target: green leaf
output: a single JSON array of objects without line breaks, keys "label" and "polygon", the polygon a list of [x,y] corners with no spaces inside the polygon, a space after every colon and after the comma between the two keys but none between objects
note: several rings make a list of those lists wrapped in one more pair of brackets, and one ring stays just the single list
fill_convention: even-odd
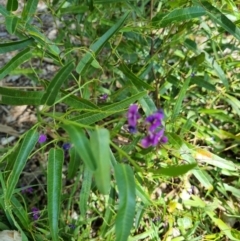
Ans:
[{"label": "green leaf", "polygon": [[72,107],[73,108],[80,110],[80,109],[84,110],[95,109],[99,109],[98,106],[88,100],[78,97],[71,95],[67,97],[68,93],[62,90],[61,91],[61,96],[63,100],[62,101],[66,104]]},{"label": "green leaf", "polygon": [[199,6],[196,6],[192,7],[179,9],[175,9],[171,12],[164,16],[162,16],[162,13],[158,14],[157,16],[153,18],[153,23],[157,23],[160,19],[160,23],[159,21],[161,27],[165,27],[170,24],[178,22],[190,20],[194,18],[197,18],[202,16],[206,13],[205,9]]},{"label": "green leaf", "polygon": [[[26,24],[26,28],[28,31],[29,36],[30,36],[35,39],[38,44],[45,50],[45,49],[49,51],[53,56],[51,56],[52,58],[55,57],[59,62],[59,58],[60,50],[56,44],[52,41],[51,41],[43,34],[37,29],[32,25],[28,23]],[[25,28],[21,28],[20,30],[24,32],[25,32]]]},{"label": "green leaf", "polygon": [[102,48],[113,35],[118,32],[124,23],[129,13],[127,12],[120,18],[118,22],[114,25],[102,36],[93,44],[90,47],[91,53],[87,53],[81,60],[78,64],[76,69],[77,73],[81,74],[85,74],[84,73],[93,60],[94,59],[93,55],[95,55],[95,56],[99,53]]},{"label": "green leaf", "polygon": [[25,209],[16,197],[12,196],[11,201],[12,206],[12,210],[14,214],[18,219],[20,223],[24,228],[29,227],[30,223],[29,216]]},{"label": "green leaf", "polygon": [[177,165],[165,167],[163,169],[163,167],[158,170],[147,170],[152,173],[153,173],[154,176],[165,176],[176,177],[184,174],[191,170],[197,166],[197,163],[190,163],[192,164],[181,165]]},{"label": "green leaf", "polygon": [[89,125],[94,123],[107,117],[122,111],[125,111],[125,108],[128,108],[128,106],[138,100],[145,95],[146,95],[147,91],[143,91],[124,100],[107,106],[102,108],[97,111],[94,110],[94,112],[87,113],[73,118],[70,120],[76,121],[83,124],[87,124]]},{"label": "green leaf", "polygon": [[30,0],[32,1],[27,1],[27,2],[24,7],[22,14],[21,20],[25,21],[23,22],[28,22],[34,15],[37,9],[37,7],[39,0]]},{"label": "green leaf", "polygon": [[6,18],[6,23],[5,21],[7,32],[8,30],[9,34],[14,34],[18,25],[19,19],[15,16],[9,16],[7,17]]},{"label": "green leaf", "polygon": [[147,83],[145,82],[134,74],[123,62],[119,67],[120,70],[124,73],[126,77],[130,79],[137,88],[141,89],[142,87],[148,90],[154,90],[154,88]]},{"label": "green leaf", "polygon": [[80,193],[80,197],[79,206],[81,214],[81,215],[84,219],[87,211],[88,202],[88,199],[90,195],[91,188],[92,182],[93,172],[87,167],[84,168],[84,169],[82,185]]},{"label": "green leaf", "polygon": [[71,142],[73,143],[79,156],[80,156],[83,161],[88,168],[93,171],[96,170],[97,167],[95,159],[91,149],[90,142],[87,138],[84,132],[81,127],[70,125],[63,125],[63,127],[68,133],[70,137]]},{"label": "green leaf", "polygon": [[218,227],[220,230],[222,232],[227,236],[229,240],[234,241],[239,241],[239,239],[234,238],[231,232],[232,228],[220,219],[218,218],[216,218],[216,214],[214,212],[210,211],[206,211],[207,215],[211,218],[214,223],[214,225]]},{"label": "green leaf", "polygon": [[70,62],[60,69],[60,70],[51,81],[47,88],[46,92],[43,96],[41,102],[46,104],[50,106],[53,105],[60,89],[61,85],[66,81],[68,77],[71,73],[74,68],[74,66],[72,62]]},{"label": "green leaf", "polygon": [[10,60],[4,67],[0,69],[0,80],[2,79],[17,67],[23,63],[24,62],[31,58],[32,54],[30,49],[28,48],[19,53]]},{"label": "green leaf", "polygon": [[52,148],[49,152],[48,162],[47,175],[47,200],[48,214],[49,224],[51,236],[53,241],[57,241],[59,240],[58,231],[59,233],[58,223],[60,216],[61,195],[62,193],[62,170],[64,158],[64,154],[62,149],[56,149]]},{"label": "green leaf", "polygon": [[94,4],[105,4],[116,3],[125,2],[128,0],[94,0]]},{"label": "green leaf", "polygon": [[228,161],[206,150],[199,148],[192,150],[192,153],[197,161],[200,162],[207,163],[210,165],[212,165],[221,169],[224,169],[232,171],[237,171],[238,168],[237,165],[230,161]]},{"label": "green leaf", "polygon": [[6,8],[4,6],[0,5],[0,12],[5,18],[10,16],[10,12],[6,10]]},{"label": "green leaf", "polygon": [[218,24],[225,30],[231,34],[235,37],[240,41],[240,29],[229,19],[216,8],[206,1],[201,1],[202,6],[205,7],[207,11],[206,12],[207,14],[213,22]]},{"label": "green leaf", "polygon": [[70,159],[68,167],[68,179],[70,179],[74,178],[74,177],[77,172],[81,162],[80,157],[79,157],[75,148],[76,147],[71,147],[69,151]]},{"label": "green leaf", "polygon": [[237,116],[240,116],[240,101],[236,98],[235,97],[225,93],[222,98],[224,100],[230,104],[235,112],[239,115]]},{"label": "green leaf", "polygon": [[26,39],[18,41],[3,43],[0,44],[0,54],[9,52],[24,48],[30,45],[34,42],[34,39],[33,38],[30,38]]},{"label": "green leaf", "polygon": [[8,0],[7,5],[6,7],[8,11],[16,11],[18,8],[18,0]]},{"label": "green leaf", "polygon": [[37,132],[34,131],[36,130],[29,130],[26,134],[22,142],[16,157],[13,168],[8,177],[6,184],[6,191],[5,198],[6,200],[10,200],[20,176],[29,156],[38,140],[39,136]]},{"label": "green leaf", "polygon": [[119,193],[119,205],[118,209],[115,223],[116,237],[116,241],[125,241],[127,240],[130,233],[131,228],[133,225],[134,216],[135,212],[136,202],[135,197],[136,199],[135,190],[135,184],[134,175],[132,170],[130,166],[125,164],[117,164],[114,166],[115,176]]},{"label": "green leaf", "polygon": [[182,104],[182,102],[185,97],[185,95],[187,91],[191,78],[190,77],[186,79],[180,91],[175,104],[173,110],[172,116],[172,120],[174,121],[176,117],[177,117],[180,112]]},{"label": "green leaf", "polygon": [[109,196],[108,203],[106,207],[106,210],[104,214],[104,219],[103,217],[104,222],[102,226],[101,225],[100,233],[101,237],[103,237],[104,238],[111,225],[112,218],[114,214],[114,208],[116,197],[116,190],[113,188],[111,188],[110,194]]},{"label": "green leaf", "polygon": [[95,158],[97,166],[96,170],[94,172],[94,176],[96,185],[101,193],[105,195],[109,194],[111,178],[110,175],[110,163],[111,165],[110,156],[110,145],[109,147],[110,139],[110,135],[108,130],[106,129],[96,129],[95,131],[91,133],[90,137],[90,141],[93,154]]},{"label": "green leaf", "polygon": [[77,5],[78,6],[70,6],[65,8],[61,8],[60,11],[60,12],[62,15],[65,14],[79,14],[86,13],[88,11],[88,7],[84,5],[85,6],[81,6]]},{"label": "green leaf", "polygon": [[212,84],[206,81],[202,78],[197,76],[196,76],[192,78],[191,79],[191,84],[195,84],[201,87],[211,91],[216,91],[216,87]]},{"label": "green leaf", "polygon": [[42,91],[24,91],[13,89],[8,88],[0,87],[0,103],[10,105],[40,105],[42,96],[43,96],[44,92]]}]

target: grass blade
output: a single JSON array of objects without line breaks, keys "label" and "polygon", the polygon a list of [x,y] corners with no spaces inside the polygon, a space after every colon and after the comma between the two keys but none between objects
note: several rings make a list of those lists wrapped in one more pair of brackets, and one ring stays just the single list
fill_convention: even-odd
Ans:
[{"label": "grass blade", "polygon": [[58,222],[60,215],[61,194],[62,190],[62,169],[64,158],[64,154],[62,150],[60,149],[51,149],[49,152],[48,164],[47,175],[47,188],[48,210],[48,214],[50,230],[51,236],[53,241],[57,241],[59,240],[58,235],[59,230],[58,226]]},{"label": "grass blade", "polygon": [[186,79],[180,91],[175,104],[173,109],[172,118],[173,122],[178,115],[180,113],[182,102],[185,97],[185,95],[187,91],[190,81],[190,77]]},{"label": "grass blade", "polygon": [[125,241],[127,240],[130,233],[131,227],[133,226],[133,222],[135,210],[136,203],[135,196],[135,184],[134,175],[132,170],[130,166],[123,164],[116,164],[114,167],[115,174],[117,185],[119,192],[119,206],[115,223],[116,225],[115,229],[116,231],[116,241]]},{"label": "grass blade", "polygon": [[27,161],[28,157],[33,149],[38,140],[39,135],[34,131],[36,130],[31,130],[29,131],[28,131],[23,140],[20,147],[15,160],[14,165],[10,174],[8,177],[6,184],[6,194],[5,196],[6,200],[10,200],[18,181],[22,171]]}]

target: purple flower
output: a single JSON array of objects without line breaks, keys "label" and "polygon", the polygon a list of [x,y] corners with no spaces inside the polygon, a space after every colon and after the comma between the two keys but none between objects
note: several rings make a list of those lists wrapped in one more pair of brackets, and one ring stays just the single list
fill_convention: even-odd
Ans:
[{"label": "purple flower", "polygon": [[72,145],[70,144],[72,143],[64,143],[62,146],[63,150],[66,151],[70,149]]},{"label": "purple flower", "polygon": [[34,221],[38,220],[40,216],[40,212],[38,208],[34,207],[32,209],[32,216]]},{"label": "purple flower", "polygon": [[138,112],[138,106],[135,104],[131,105],[129,106],[131,107],[129,107],[127,115],[128,123],[129,130],[131,133],[135,133],[137,130],[137,122],[140,117],[140,114]]},{"label": "purple flower", "polygon": [[44,134],[40,134],[38,141],[40,144],[45,142],[47,140],[47,136]]},{"label": "purple flower", "polygon": [[151,115],[146,118],[146,122],[150,123],[149,130],[151,132],[155,131],[158,127],[162,125],[162,119],[164,118],[164,114],[162,110],[159,110],[159,111]]},{"label": "purple flower", "polygon": [[100,96],[99,99],[103,100],[107,100],[108,96],[107,94],[104,94]]},{"label": "purple flower", "polygon": [[32,194],[33,192],[33,188],[32,187],[26,188],[22,187],[24,188],[20,191],[23,193],[28,193]]},{"label": "purple flower", "polygon": [[164,136],[164,129],[162,129],[158,132],[149,132],[147,136],[146,137],[142,139],[141,143],[144,148],[147,148],[151,146],[156,146],[159,142],[166,143],[168,139],[166,138],[168,137]]},{"label": "purple flower", "polygon": [[68,226],[72,229],[75,229],[77,227],[73,224],[69,224]]}]

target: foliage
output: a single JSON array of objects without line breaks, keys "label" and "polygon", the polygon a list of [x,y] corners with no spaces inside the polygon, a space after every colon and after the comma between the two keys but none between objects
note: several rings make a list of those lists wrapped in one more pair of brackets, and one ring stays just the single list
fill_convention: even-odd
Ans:
[{"label": "foliage", "polygon": [[[33,87],[22,90],[0,86],[1,105],[35,105],[38,121],[1,156],[1,194],[0,205],[2,209],[0,225],[1,229],[19,229],[24,240],[157,240],[240,240],[240,224],[239,143],[240,89],[239,58],[238,54],[240,37],[238,5],[235,1],[211,1],[185,0],[177,1],[135,0],[102,0],[70,1],[62,0],[44,1],[46,8],[41,12],[38,8],[39,0],[25,1],[23,9],[19,0],[8,0],[5,6],[0,5],[0,14],[5,18],[4,25],[9,34],[17,40],[0,42],[0,55],[14,52],[14,57],[0,69],[0,79],[19,73],[31,82]],[[40,185],[41,195],[23,193],[20,187],[24,167],[35,158],[40,158],[42,163],[41,171],[46,183],[28,184],[35,189]],[[149,123],[143,120],[160,110],[164,110],[164,119],[159,120],[165,131],[165,141],[146,148],[140,143],[148,134]],[[134,103],[138,105],[140,115],[134,121],[134,134],[127,129],[128,107]],[[49,15],[57,34],[50,40],[42,18]],[[56,72],[50,80],[42,77],[43,68],[49,62],[56,66]],[[31,220],[31,209],[35,205],[40,210]],[[36,141],[43,133],[47,135],[47,141]]]}]

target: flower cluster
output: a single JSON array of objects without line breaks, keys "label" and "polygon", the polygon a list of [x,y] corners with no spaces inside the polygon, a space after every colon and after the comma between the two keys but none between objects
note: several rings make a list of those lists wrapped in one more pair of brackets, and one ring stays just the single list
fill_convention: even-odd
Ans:
[{"label": "flower cluster", "polygon": [[[164,117],[164,114],[162,110],[158,110],[158,111],[148,116],[145,120],[146,123],[148,127],[148,132],[147,136],[142,139],[141,143],[144,148],[147,148],[151,146],[155,146],[159,143],[166,143],[168,140],[166,136],[164,136],[164,128],[163,128],[159,130],[160,127],[162,127],[162,121]],[[139,117],[140,119],[140,115],[138,112],[138,106],[134,104],[130,106],[128,112],[127,117],[128,121],[128,125],[130,133],[135,133],[137,130],[137,124]]]},{"label": "flower cluster", "polygon": [[127,114],[128,124],[128,126],[130,133],[134,133],[137,132],[137,124],[139,117],[140,119],[140,114],[138,112],[138,106],[135,104],[134,104],[130,106]]}]

